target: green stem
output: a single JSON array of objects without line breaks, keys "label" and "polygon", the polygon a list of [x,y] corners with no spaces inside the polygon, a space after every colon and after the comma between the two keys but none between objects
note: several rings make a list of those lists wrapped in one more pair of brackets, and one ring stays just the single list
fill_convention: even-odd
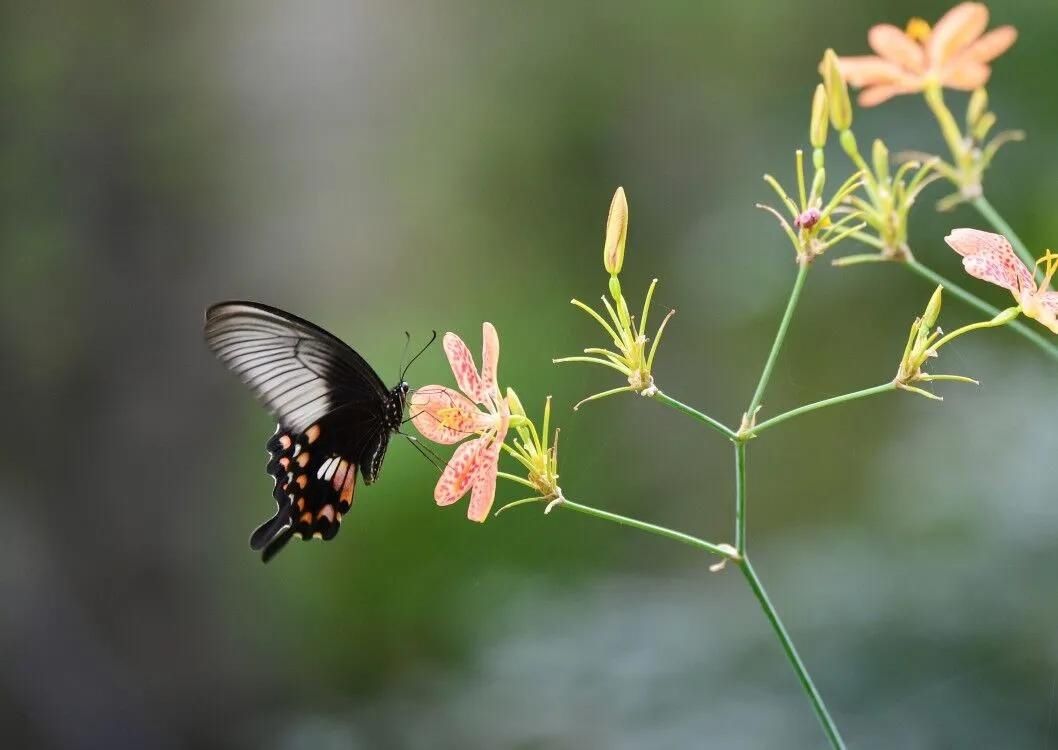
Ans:
[{"label": "green stem", "polygon": [[745,452],[745,442],[740,440],[735,442],[735,468],[736,490],[736,505],[735,514],[736,518],[735,541],[735,547],[740,555],[745,555],[746,549],[746,475]]},{"label": "green stem", "polygon": [[737,437],[735,432],[715,419],[667,395],[659,390],[652,396],[657,401],[688,415],[702,422],[730,439]]},{"label": "green stem", "polygon": [[675,530],[642,521],[571,501],[561,497],[551,502],[553,507],[564,508],[605,520],[678,541],[707,551],[711,553],[728,559],[737,560],[738,556],[730,546],[720,546]]},{"label": "green stem", "polygon": [[800,415],[820,409],[879,394],[894,390],[896,390],[896,385],[891,382],[885,384],[837,396],[808,404],[783,413],[756,426],[749,432],[748,437],[755,437],[762,431]]},{"label": "green stem", "polygon": [[1017,253],[1030,269],[1035,269],[1036,260],[1017,234],[983,195],[973,199],[972,204],[978,211],[992,226],[997,232],[1005,236],[1011,243]]},{"label": "green stem", "polygon": [[784,314],[767,360],[751,402],[745,416],[747,420],[752,420],[762,400],[787,332],[803,288],[809,267],[809,262],[801,262]]},{"label": "green stem", "polygon": [[[925,266],[915,259],[911,259],[902,264],[910,270],[937,285],[943,286],[946,292],[960,299],[964,302],[992,316],[997,315],[1001,310],[985,301]],[[1036,330],[1021,321],[1017,320],[1010,323],[1009,327],[1016,331],[1051,357],[1058,360],[1058,346],[1050,342]]]},{"label": "green stem", "polygon": [[795,671],[804,691],[809,699],[832,747],[836,750],[844,750],[845,746],[840,734],[794,645],[749,560],[744,556],[739,565],[761,607],[780,641],[788,659]]}]

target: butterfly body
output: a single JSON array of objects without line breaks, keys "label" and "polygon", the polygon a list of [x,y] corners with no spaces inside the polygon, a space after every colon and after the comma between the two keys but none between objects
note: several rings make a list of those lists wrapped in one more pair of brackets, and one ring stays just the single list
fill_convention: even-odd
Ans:
[{"label": "butterfly body", "polygon": [[337,534],[342,518],[353,502],[358,473],[366,486],[378,480],[391,433],[399,431],[403,418],[409,386],[404,380],[388,390],[373,369],[351,347],[316,325],[277,308],[250,302],[223,302],[208,308],[204,335],[211,349],[253,392],[279,421],[276,431],[267,444],[269,459],[266,469],[276,482],[273,493],[278,508],[274,516],[255,530],[250,539],[251,549],[262,550],[266,562],[292,538],[329,540]]}]

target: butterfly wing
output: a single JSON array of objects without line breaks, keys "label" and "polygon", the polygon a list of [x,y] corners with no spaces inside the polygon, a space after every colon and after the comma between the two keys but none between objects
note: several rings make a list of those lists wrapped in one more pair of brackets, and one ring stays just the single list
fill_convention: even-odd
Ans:
[{"label": "butterfly wing", "polygon": [[368,484],[376,480],[390,435],[384,412],[392,397],[371,367],[349,346],[321,328],[287,312],[256,303],[230,301],[212,306],[207,312],[205,334],[208,345],[220,359],[248,385],[260,401],[280,420],[275,434],[268,443],[269,461],[266,469],[275,482],[273,494],[278,506],[275,516],[255,530],[250,539],[251,549],[262,549],[265,562],[276,554],[292,537],[333,539],[353,500],[358,471]]},{"label": "butterfly wing", "polygon": [[301,433],[325,415],[342,407],[358,404],[379,409],[388,397],[387,389],[370,365],[349,346],[325,330],[290,313],[258,303],[236,301],[219,303],[207,309],[205,331],[207,344],[220,360],[240,378],[285,428]]}]

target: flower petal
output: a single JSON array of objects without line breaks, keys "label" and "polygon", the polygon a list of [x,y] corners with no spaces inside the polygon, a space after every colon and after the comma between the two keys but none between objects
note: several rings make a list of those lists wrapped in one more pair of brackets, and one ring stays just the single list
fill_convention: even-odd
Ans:
[{"label": "flower petal", "polygon": [[482,385],[486,393],[498,398],[499,394],[497,380],[499,349],[499,343],[497,331],[491,323],[484,322],[482,328],[483,343],[482,348],[482,362],[481,375]]},{"label": "flower petal", "polygon": [[971,44],[962,54],[970,59],[982,63],[988,63],[1002,54],[1013,45],[1017,38],[1017,32],[1014,27],[1009,25],[996,28],[986,33],[979,39]]},{"label": "flower petal", "polygon": [[858,103],[864,107],[872,107],[880,104],[895,96],[918,92],[921,88],[900,84],[884,84],[880,85],[873,85],[862,90],[857,98]]},{"label": "flower petal", "polygon": [[939,68],[981,36],[987,27],[989,16],[988,8],[982,3],[964,2],[951,9],[938,21],[926,42],[926,51],[931,67]]},{"label": "flower petal", "polygon": [[926,60],[923,48],[900,29],[890,24],[880,24],[871,28],[868,33],[868,42],[872,49],[881,57],[899,65],[906,70],[920,74],[925,71]]},{"label": "flower petal", "polygon": [[851,56],[838,58],[838,65],[842,75],[849,84],[855,87],[864,87],[873,85],[890,84],[908,81],[911,77],[898,65],[888,60],[875,56]]},{"label": "flower petal", "polygon": [[450,505],[461,499],[475,482],[481,463],[482,452],[489,446],[489,437],[485,436],[458,446],[435,487],[434,496],[435,502],[440,506]]},{"label": "flower petal", "polygon": [[447,332],[443,340],[443,346],[456,381],[460,389],[468,396],[477,403],[484,403],[486,394],[483,384],[469,349],[460,337],[452,332]]},{"label": "flower petal", "polygon": [[944,87],[962,90],[973,90],[981,87],[989,80],[991,70],[988,65],[968,59],[964,56],[961,56],[945,68],[941,76],[941,82]]},{"label": "flower petal", "polygon": [[1053,333],[1058,334],[1058,291],[1049,291],[1041,293],[1037,298],[1038,310],[1035,319],[1050,330]]},{"label": "flower petal", "polygon": [[429,385],[417,389],[409,399],[409,410],[412,416],[411,420],[416,429],[426,438],[436,443],[448,445],[458,442],[489,426],[488,416],[478,410],[474,403],[457,391],[440,385]]},{"label": "flower petal", "polygon": [[475,479],[467,514],[468,519],[481,523],[487,519],[494,503],[499,459],[501,448],[507,432],[509,418],[504,416],[492,442],[486,450],[481,453],[480,466]]},{"label": "flower petal", "polygon": [[945,239],[946,243],[964,258],[963,263],[965,269],[970,275],[1007,289],[1017,295],[1023,290],[1035,292],[1036,286],[1031,272],[1014,252],[1008,240],[1001,235],[968,228],[959,228],[953,230]]}]

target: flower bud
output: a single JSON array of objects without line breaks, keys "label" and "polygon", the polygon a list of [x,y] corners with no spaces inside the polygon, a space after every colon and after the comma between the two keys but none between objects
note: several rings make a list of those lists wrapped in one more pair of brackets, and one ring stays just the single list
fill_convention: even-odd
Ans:
[{"label": "flower bud", "polygon": [[826,143],[829,125],[826,92],[824,85],[818,84],[815,90],[812,103],[810,130],[810,142],[814,149],[822,149]]},{"label": "flower bud", "polygon": [[822,62],[822,70],[831,123],[837,131],[846,131],[852,126],[852,108],[847,85],[841,73],[837,56],[832,49],[827,49]]},{"label": "flower bud", "polygon": [[618,187],[613,197],[607,219],[604,249],[604,266],[606,271],[612,275],[616,275],[620,273],[623,263],[626,241],[629,209],[623,187]]},{"label": "flower bud", "polygon": [[986,112],[988,104],[988,96],[985,88],[977,88],[972,94],[968,103],[966,119],[968,128],[973,129],[975,125]]},{"label": "flower bud", "polygon": [[874,169],[876,176],[879,181],[888,181],[889,177],[889,152],[882,139],[876,139],[873,144],[872,153],[872,158]]},{"label": "flower bud", "polygon": [[923,315],[922,321],[926,329],[932,329],[938,320],[942,305],[942,298],[943,286],[938,286],[931,298]]},{"label": "flower bud", "polygon": [[526,413],[516,393],[512,388],[508,387],[507,389],[506,398],[507,404],[511,414],[515,416],[525,417]]}]

